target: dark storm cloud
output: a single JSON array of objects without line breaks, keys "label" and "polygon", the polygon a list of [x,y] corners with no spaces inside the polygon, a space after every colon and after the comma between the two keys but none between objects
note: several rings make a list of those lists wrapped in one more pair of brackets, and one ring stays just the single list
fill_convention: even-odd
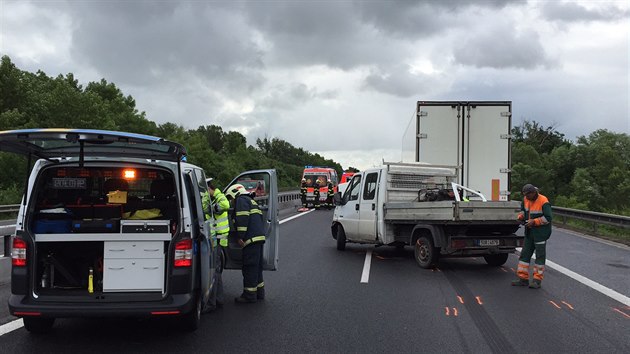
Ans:
[{"label": "dark storm cloud", "polygon": [[194,76],[215,81],[239,81],[241,85],[249,89],[260,86],[264,80],[259,71],[263,68],[261,51],[252,40],[252,34],[239,13],[223,6],[212,3],[166,2],[81,2],[68,5],[77,24],[73,37],[73,53],[81,60],[86,60],[113,80],[137,85],[158,83],[165,76],[172,78]]},{"label": "dark storm cloud", "polygon": [[612,21],[623,19],[629,17],[629,11],[625,10],[625,11],[613,6],[609,6],[604,8],[589,9],[577,3],[569,2],[564,2],[548,1],[542,6],[541,13],[544,18],[553,21],[565,22]]},{"label": "dark storm cloud", "polygon": [[315,99],[320,100],[334,99],[338,96],[337,92],[330,90],[319,92],[316,88],[308,86],[302,83],[295,83],[288,86],[284,85],[280,85],[271,88],[271,89],[259,102],[263,110],[264,109],[274,109],[291,110],[310,101]]},{"label": "dark storm cloud", "polygon": [[[251,3],[243,8],[249,23],[262,33],[273,49],[267,58],[267,64],[281,67],[294,66],[325,65],[346,70],[369,63],[391,61],[387,48],[392,52],[397,43],[388,43],[372,29],[365,26],[356,15],[356,10],[352,2],[319,2],[274,2],[272,7],[269,3]],[[386,50],[374,50],[375,45]]]},{"label": "dark storm cloud", "polygon": [[552,67],[558,64],[549,58],[539,40],[539,35],[535,32],[531,30],[517,33],[511,28],[504,26],[504,28],[488,28],[485,32],[466,38],[458,45],[454,47],[454,57],[457,63],[469,66],[497,68],[497,69],[510,68],[533,69],[539,67]]},{"label": "dark storm cloud", "polygon": [[425,93],[434,80],[431,76],[423,74],[415,74],[410,71],[410,67],[406,65],[400,65],[390,69],[389,71],[383,72],[382,70],[374,71],[365,78],[363,85],[364,89],[372,89],[379,92],[401,97],[410,97],[416,95]]},{"label": "dark storm cloud", "polygon": [[412,55],[412,42],[446,31],[461,25],[454,14],[474,6],[486,8],[500,8],[519,1],[454,1],[411,1],[405,0],[380,2],[368,1],[331,2],[327,1],[307,2],[274,2],[272,7],[269,3],[249,3],[243,8],[249,23],[262,33],[271,44],[273,51],[267,58],[267,63],[280,66],[323,65],[348,70],[365,65],[386,65],[399,63],[400,59]]},{"label": "dark storm cloud", "polygon": [[413,39],[419,36],[433,35],[457,26],[456,15],[474,7],[499,9],[511,4],[523,4],[517,0],[499,0],[495,1],[481,0],[444,0],[438,1],[416,0],[402,0],[398,1],[373,1],[367,2],[357,1],[356,5],[363,20],[374,25],[378,30],[391,35],[405,37]]}]

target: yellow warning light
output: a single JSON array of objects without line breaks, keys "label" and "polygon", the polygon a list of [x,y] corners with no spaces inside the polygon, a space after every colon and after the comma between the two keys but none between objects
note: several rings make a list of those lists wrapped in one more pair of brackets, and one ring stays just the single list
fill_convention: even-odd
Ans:
[{"label": "yellow warning light", "polygon": [[136,171],[132,169],[128,169],[123,171],[123,177],[126,179],[135,179],[136,175]]}]

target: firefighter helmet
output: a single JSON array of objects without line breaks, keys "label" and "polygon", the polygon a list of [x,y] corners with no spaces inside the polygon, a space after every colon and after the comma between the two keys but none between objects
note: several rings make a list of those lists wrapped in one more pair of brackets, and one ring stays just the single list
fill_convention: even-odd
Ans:
[{"label": "firefighter helmet", "polygon": [[245,187],[241,184],[235,184],[231,186],[230,186],[226,192],[225,194],[227,198],[230,198],[235,199],[240,195],[247,194],[247,191]]}]

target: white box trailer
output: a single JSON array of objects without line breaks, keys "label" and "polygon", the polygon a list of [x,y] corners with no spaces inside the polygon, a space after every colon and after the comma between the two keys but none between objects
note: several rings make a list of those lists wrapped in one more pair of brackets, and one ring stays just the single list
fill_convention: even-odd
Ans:
[{"label": "white box trailer", "polygon": [[417,101],[416,114],[411,120],[403,136],[402,162],[422,162],[434,165],[456,166],[458,171],[457,183],[481,192],[490,201],[505,201],[509,200],[511,158],[510,153],[511,111],[511,101]]}]

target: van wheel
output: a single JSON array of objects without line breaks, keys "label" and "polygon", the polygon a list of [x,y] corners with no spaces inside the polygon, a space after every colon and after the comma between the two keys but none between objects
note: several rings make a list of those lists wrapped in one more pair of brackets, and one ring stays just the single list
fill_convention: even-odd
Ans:
[{"label": "van wheel", "polygon": [[503,253],[501,254],[496,254],[484,256],[484,258],[488,265],[493,266],[500,266],[506,263],[506,262],[508,258],[508,253]]},{"label": "van wheel", "polygon": [[24,326],[29,332],[37,334],[47,333],[51,330],[55,320],[55,318],[40,318],[24,317],[23,320]]},{"label": "van wheel", "polygon": [[341,251],[345,250],[346,242],[346,238],[345,233],[342,226],[340,225],[338,226],[337,227],[337,235],[336,239],[337,243],[337,250]]},{"label": "van wheel", "polygon": [[431,237],[421,236],[416,242],[414,248],[415,259],[418,265],[422,268],[428,269],[437,262],[438,256],[438,252],[434,245]]},{"label": "van wheel", "polygon": [[184,314],[182,319],[183,323],[183,326],[186,331],[194,331],[198,329],[201,319],[202,299],[201,295],[198,291],[195,295],[195,304],[192,310],[188,313]]}]

